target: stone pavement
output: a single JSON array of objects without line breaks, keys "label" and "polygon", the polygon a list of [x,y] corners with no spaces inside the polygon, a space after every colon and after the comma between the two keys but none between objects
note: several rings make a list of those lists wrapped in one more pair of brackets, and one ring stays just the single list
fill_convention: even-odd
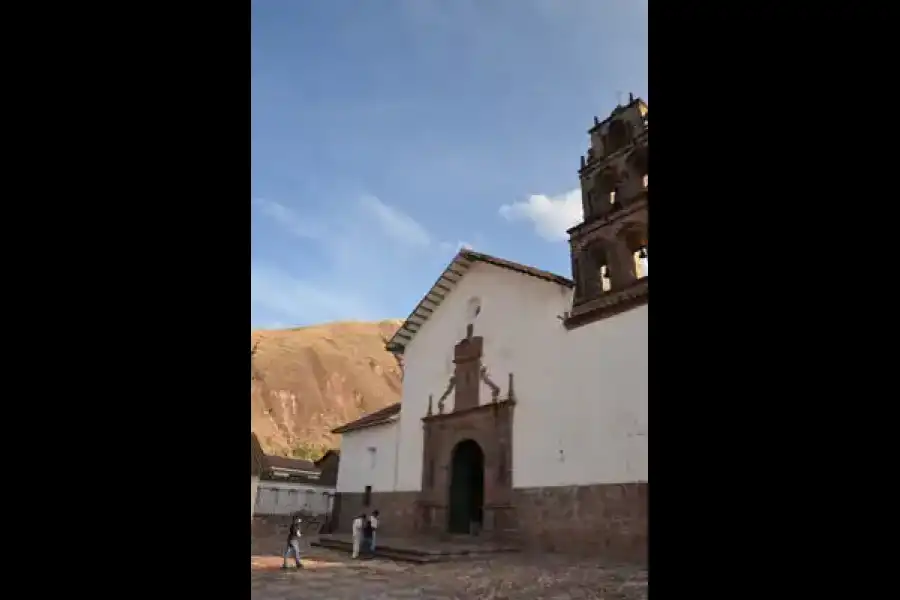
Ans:
[{"label": "stone pavement", "polygon": [[443,600],[642,600],[647,598],[647,573],[644,569],[622,566],[608,566],[556,556],[507,555],[486,560],[418,565],[378,559],[354,561],[345,554],[314,547],[304,559],[305,570],[281,572],[281,558],[276,556],[251,556],[251,600],[398,600],[402,599]]}]

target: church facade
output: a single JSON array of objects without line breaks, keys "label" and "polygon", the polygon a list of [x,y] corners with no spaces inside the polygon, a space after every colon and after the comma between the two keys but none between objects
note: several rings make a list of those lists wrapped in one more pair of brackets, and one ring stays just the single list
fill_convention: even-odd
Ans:
[{"label": "church facade", "polygon": [[582,552],[641,562],[646,558],[648,466],[647,409],[648,261],[647,106],[635,98],[590,129],[591,147],[580,168],[584,221],[570,230],[572,279],[469,250],[460,250],[390,341],[387,349],[403,356],[404,374],[402,402],[334,430],[342,435],[342,454],[337,483],[343,530],[359,511],[379,509],[385,535],[470,534],[514,540],[536,549]]}]

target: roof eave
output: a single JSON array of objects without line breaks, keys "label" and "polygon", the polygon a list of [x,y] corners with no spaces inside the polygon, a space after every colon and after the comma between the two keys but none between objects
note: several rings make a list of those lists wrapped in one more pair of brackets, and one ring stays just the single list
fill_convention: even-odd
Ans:
[{"label": "roof eave", "polygon": [[381,425],[389,424],[395,422],[399,419],[399,413],[397,414],[370,422],[357,425],[353,423],[347,424],[332,430],[331,434],[342,434],[350,432],[357,431]]},{"label": "roof eave", "polygon": [[[452,292],[455,286],[468,272],[475,262],[482,262],[498,268],[508,269],[523,275],[533,277],[568,288],[574,288],[574,282],[566,277],[468,249],[462,249],[454,257],[422,299],[385,346],[387,352],[404,355],[406,346],[411,343],[419,329],[423,326],[433,312],[439,308],[446,296]],[[430,302],[432,306],[426,306],[426,302]],[[448,282],[450,287],[441,283]]]}]

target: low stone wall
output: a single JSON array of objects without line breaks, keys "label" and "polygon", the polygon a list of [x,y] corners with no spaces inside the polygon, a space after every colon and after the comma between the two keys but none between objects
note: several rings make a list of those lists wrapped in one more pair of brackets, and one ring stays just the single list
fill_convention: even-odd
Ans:
[{"label": "low stone wall", "polygon": [[[561,553],[605,558],[610,560],[641,564],[647,563],[647,523],[648,483],[636,483],[528,488],[514,488],[509,512],[508,537],[528,551]],[[418,513],[419,492],[383,492],[372,494],[369,507],[363,507],[364,493],[342,493],[338,533],[347,534],[351,532],[353,519],[362,512],[370,513],[376,509],[380,511],[380,530],[392,537],[405,537],[423,533],[423,524]]]},{"label": "low stone wall", "polygon": [[339,521],[336,533],[342,533],[347,534],[352,532],[352,522],[355,517],[364,512],[370,515],[373,510],[379,510],[379,528],[384,534],[393,537],[402,537],[414,535],[416,531],[416,504],[419,492],[372,492],[369,506],[363,505],[364,493],[341,493]]},{"label": "low stone wall", "polygon": [[560,552],[571,554],[599,556],[613,560],[645,564],[647,560],[647,509],[648,483],[635,483],[513,489],[520,542],[529,550]]}]

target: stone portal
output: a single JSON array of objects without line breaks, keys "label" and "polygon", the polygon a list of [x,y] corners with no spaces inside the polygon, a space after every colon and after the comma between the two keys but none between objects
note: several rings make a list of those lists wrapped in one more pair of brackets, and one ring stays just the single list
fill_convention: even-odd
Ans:
[{"label": "stone portal", "polygon": [[[418,527],[421,532],[433,534],[454,533],[483,533],[486,537],[501,538],[518,530],[512,501],[512,420],[515,403],[512,374],[508,374],[509,386],[505,397],[501,397],[501,389],[491,378],[487,368],[482,362],[483,338],[475,335],[470,325],[466,337],[454,347],[455,370],[435,408],[430,398],[428,414],[423,419],[424,434],[422,488],[418,503]],[[445,400],[455,391],[452,410],[445,410]],[[482,405],[480,392],[484,389],[490,392],[490,399]]]}]

